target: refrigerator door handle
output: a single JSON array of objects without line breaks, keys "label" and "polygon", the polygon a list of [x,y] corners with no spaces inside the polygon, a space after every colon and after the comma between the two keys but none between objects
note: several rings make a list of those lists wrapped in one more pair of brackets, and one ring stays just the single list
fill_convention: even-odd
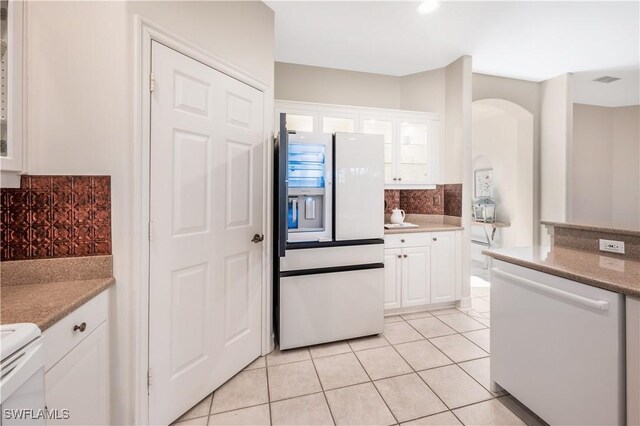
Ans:
[{"label": "refrigerator door handle", "polygon": [[278,140],[278,220],[278,254],[280,258],[285,256],[288,233],[288,144],[288,132],[286,128],[286,113],[280,113],[280,130]]}]

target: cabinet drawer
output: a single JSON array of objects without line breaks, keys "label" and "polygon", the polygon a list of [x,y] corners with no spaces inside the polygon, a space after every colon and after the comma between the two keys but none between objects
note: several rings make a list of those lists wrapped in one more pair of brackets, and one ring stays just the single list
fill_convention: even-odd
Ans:
[{"label": "cabinet drawer", "polygon": [[321,268],[378,263],[383,262],[384,252],[384,248],[382,244],[370,244],[368,245],[304,249],[286,250],[286,257],[281,258],[280,271],[290,271]]},{"label": "cabinet drawer", "polygon": [[385,235],[384,239],[385,241],[385,248],[420,247],[429,246],[431,241],[430,236],[431,234],[427,232],[423,233],[394,234]]},{"label": "cabinet drawer", "polygon": [[[62,358],[87,337],[107,319],[107,311],[108,295],[106,290],[98,295],[63,318],[42,333],[43,345],[45,353],[45,371],[47,371],[57,363]],[[87,325],[84,331],[74,330],[75,325],[79,326],[83,323]]]}]

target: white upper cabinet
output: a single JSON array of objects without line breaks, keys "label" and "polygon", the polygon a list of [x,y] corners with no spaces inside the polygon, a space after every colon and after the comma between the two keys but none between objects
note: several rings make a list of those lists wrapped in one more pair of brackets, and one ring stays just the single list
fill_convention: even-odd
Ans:
[{"label": "white upper cabinet", "polygon": [[358,119],[358,114],[324,114],[320,113],[320,131],[324,133],[334,133],[339,132],[352,133],[356,132]]},{"label": "white upper cabinet", "polygon": [[410,189],[432,188],[439,182],[439,114],[398,110],[391,110],[285,101],[276,101],[276,129],[279,124],[279,113],[283,112],[287,114],[287,129],[297,131],[315,131],[327,133],[348,132],[383,135],[385,142],[385,188],[390,189],[412,188]]},{"label": "white upper cabinet", "polygon": [[2,57],[1,70],[1,130],[0,153],[0,164],[3,174],[3,179],[8,178],[4,174],[8,172],[20,173],[24,171],[23,120],[24,99],[23,80],[24,1],[1,1],[1,53]]}]

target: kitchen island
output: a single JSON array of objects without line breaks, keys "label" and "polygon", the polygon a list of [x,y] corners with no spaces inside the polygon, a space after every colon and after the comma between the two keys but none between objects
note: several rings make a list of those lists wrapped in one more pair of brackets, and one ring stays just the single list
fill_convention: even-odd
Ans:
[{"label": "kitchen island", "polygon": [[[639,256],[640,236],[636,231],[613,230],[582,225],[547,223],[551,237],[552,246],[487,250],[483,252],[492,258],[491,281],[491,307],[492,317],[491,340],[491,380],[496,390],[503,387],[550,424],[640,424],[640,260]],[[597,250],[599,239],[624,241],[626,254],[603,253]]]}]

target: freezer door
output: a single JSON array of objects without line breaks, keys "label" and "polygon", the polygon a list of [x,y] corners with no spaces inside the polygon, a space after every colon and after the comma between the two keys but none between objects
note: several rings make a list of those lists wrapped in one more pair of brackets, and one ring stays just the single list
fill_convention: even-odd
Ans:
[{"label": "freezer door", "polygon": [[334,184],[335,198],[335,240],[349,240],[379,238],[383,238],[384,234],[384,135],[344,133],[335,133],[335,170],[336,176]]},{"label": "freezer door", "polygon": [[384,269],[380,264],[378,268],[282,277],[280,281],[280,328],[279,343],[282,350],[383,333],[384,327]]}]

